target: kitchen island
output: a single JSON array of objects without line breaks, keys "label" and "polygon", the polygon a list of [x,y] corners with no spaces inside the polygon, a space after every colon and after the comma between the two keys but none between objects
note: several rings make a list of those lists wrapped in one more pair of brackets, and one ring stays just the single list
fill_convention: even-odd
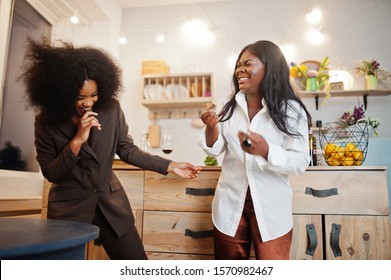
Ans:
[{"label": "kitchen island", "polygon": [[[390,226],[386,166],[333,167],[320,166],[308,168],[302,176],[290,176],[293,192],[293,205],[294,223],[291,259],[320,259],[351,260],[365,259],[386,260],[391,259]],[[180,178],[172,174],[165,176],[152,172],[142,170],[116,161],[114,168],[117,175],[123,184],[132,206],[136,219],[136,224],[149,259],[213,259],[213,239],[212,234],[213,226],[210,212],[214,191],[221,171],[221,167],[204,167],[199,177],[193,180]],[[95,247],[90,252],[90,258],[103,257],[102,248]]]}]

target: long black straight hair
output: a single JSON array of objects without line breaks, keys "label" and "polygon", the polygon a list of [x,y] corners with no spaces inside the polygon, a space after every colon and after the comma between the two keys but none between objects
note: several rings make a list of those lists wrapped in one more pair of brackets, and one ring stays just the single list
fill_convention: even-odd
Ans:
[{"label": "long black straight hair", "polygon": [[[260,40],[243,48],[239,54],[236,62],[236,66],[244,51],[248,51],[257,57],[261,62],[265,64],[265,75],[259,87],[258,91],[263,97],[266,103],[270,116],[277,127],[283,132],[292,136],[300,136],[296,129],[288,126],[288,116],[287,112],[289,107],[294,110],[298,111],[288,100],[295,100],[304,110],[306,114],[308,122],[310,122],[311,118],[310,114],[303,103],[294,91],[290,83],[289,76],[290,74],[289,67],[283,54],[278,46],[272,42],[265,40]],[[234,71],[232,80],[234,92],[232,98],[225,105],[219,114],[219,120],[222,122],[229,120],[232,116],[235,108],[237,104],[235,98],[236,95],[239,91],[239,85]],[[299,119],[303,116],[299,115]]]}]

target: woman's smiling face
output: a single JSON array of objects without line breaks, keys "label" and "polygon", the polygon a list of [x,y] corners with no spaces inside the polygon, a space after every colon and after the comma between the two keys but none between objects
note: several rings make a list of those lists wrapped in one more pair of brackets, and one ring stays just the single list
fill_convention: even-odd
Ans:
[{"label": "woman's smiling face", "polygon": [[259,86],[261,83],[265,74],[265,65],[257,57],[247,50],[243,52],[243,53],[237,63],[235,71],[235,75],[239,85],[240,90],[247,94],[254,94],[258,93]]},{"label": "woman's smiling face", "polygon": [[94,105],[98,100],[98,94],[97,85],[95,81],[93,80],[86,80],[83,86],[80,90],[79,94],[76,101],[76,109],[77,113],[79,116],[83,116],[87,111],[92,110],[92,109]]}]

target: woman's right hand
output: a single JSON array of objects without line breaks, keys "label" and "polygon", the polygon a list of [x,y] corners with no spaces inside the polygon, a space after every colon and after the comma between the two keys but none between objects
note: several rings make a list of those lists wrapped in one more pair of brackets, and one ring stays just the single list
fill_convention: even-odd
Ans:
[{"label": "woman's right hand", "polygon": [[200,117],[204,124],[209,128],[213,128],[217,127],[219,120],[217,113],[215,111],[215,107],[216,107],[214,103],[208,103],[206,106],[207,109],[203,112],[201,113]]},{"label": "woman's right hand", "polygon": [[206,111],[203,112],[200,116],[201,119],[206,126],[205,134],[206,138],[206,144],[208,147],[212,147],[216,141],[218,137],[219,131],[217,127],[219,120],[217,113],[215,111],[216,105],[212,102],[206,104]]},{"label": "woman's right hand", "polygon": [[92,111],[88,111],[78,120],[73,119],[75,124],[77,125],[77,132],[74,138],[71,140],[70,145],[71,150],[74,155],[78,155],[80,151],[82,145],[88,140],[90,133],[91,128],[96,126],[98,130],[101,130],[101,125],[96,117],[99,114]]},{"label": "woman's right hand", "polygon": [[78,137],[83,143],[87,141],[89,137],[90,131],[92,127],[97,127],[98,130],[101,130],[101,125],[96,117],[98,113],[91,111],[87,111],[80,119],[78,126],[78,129],[76,137]]},{"label": "woman's right hand", "polygon": [[201,170],[201,167],[195,166],[189,163],[185,162],[178,162],[172,161],[169,165],[167,170],[168,172],[172,172],[181,177],[191,179],[196,178],[199,174]]}]

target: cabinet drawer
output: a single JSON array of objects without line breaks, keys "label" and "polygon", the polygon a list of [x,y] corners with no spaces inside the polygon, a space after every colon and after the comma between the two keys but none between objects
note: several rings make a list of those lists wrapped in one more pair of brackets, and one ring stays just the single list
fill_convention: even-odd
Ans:
[{"label": "cabinet drawer", "polygon": [[146,172],[144,196],[144,209],[149,210],[187,211],[202,212],[211,212],[211,203],[220,173],[218,172],[203,172],[195,179],[184,179],[174,175],[163,176],[159,174],[151,172]]},{"label": "cabinet drawer", "polygon": [[[213,254],[213,238],[212,234],[213,226],[210,213],[173,212],[151,211],[145,211],[144,214],[143,242],[146,251],[160,252],[177,253],[204,254]],[[206,235],[206,237],[196,236],[198,235]]]},{"label": "cabinet drawer", "polygon": [[120,181],[128,198],[130,203],[133,210],[143,210],[143,198],[144,176],[144,171],[115,170],[114,172]]},{"label": "cabinet drawer", "polygon": [[391,258],[390,224],[389,217],[387,216],[364,216],[332,215],[325,215],[325,250],[327,259],[358,260],[364,259],[367,260],[390,260]]},{"label": "cabinet drawer", "polygon": [[178,254],[164,253],[146,252],[147,256],[149,260],[213,260],[215,256],[211,255],[207,255],[187,254]]},{"label": "cabinet drawer", "polygon": [[30,198],[0,198],[0,217],[11,216],[16,215],[35,214],[39,214],[41,211],[42,203],[42,199],[39,197],[32,197]]},{"label": "cabinet drawer", "polygon": [[[387,182],[386,172],[384,170],[358,171],[353,170],[349,171],[326,171],[308,171],[299,176],[291,176],[290,179],[293,191],[293,212],[297,214],[344,214],[367,215],[389,215],[388,205]],[[329,191],[334,188],[336,190],[330,195],[323,196],[325,191]],[[306,189],[312,193],[306,192]]]}]

